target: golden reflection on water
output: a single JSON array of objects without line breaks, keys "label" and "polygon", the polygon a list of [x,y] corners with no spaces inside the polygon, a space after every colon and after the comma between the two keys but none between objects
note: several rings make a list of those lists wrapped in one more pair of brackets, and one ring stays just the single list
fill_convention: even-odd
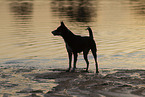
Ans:
[{"label": "golden reflection on water", "polygon": [[[129,64],[133,63],[132,67],[136,67],[135,64],[140,64],[140,67],[142,67],[144,63],[145,51],[145,43],[144,45],[145,37],[145,31],[144,27],[145,23],[145,11],[144,6],[145,4],[143,0],[98,0],[40,0],[12,0],[14,1],[9,0],[5,0],[0,2],[0,12],[3,14],[0,14],[0,49],[1,47],[0,56],[1,60],[8,58],[13,59],[54,59],[65,58],[67,63],[67,54],[64,48],[65,48],[63,40],[59,37],[54,37],[50,32],[55,29],[59,26],[59,22],[63,20],[67,24],[68,28],[77,34],[88,35],[88,32],[84,30],[87,26],[91,26],[94,32],[94,36],[98,46],[98,51],[100,67],[105,68],[107,63],[111,68],[116,68],[115,63],[118,63],[119,66],[128,67],[130,68]],[[58,64],[64,64],[62,61]],[[92,56],[90,59],[93,62]],[[79,63],[84,63],[83,61]],[[83,59],[82,57],[79,58]]]}]

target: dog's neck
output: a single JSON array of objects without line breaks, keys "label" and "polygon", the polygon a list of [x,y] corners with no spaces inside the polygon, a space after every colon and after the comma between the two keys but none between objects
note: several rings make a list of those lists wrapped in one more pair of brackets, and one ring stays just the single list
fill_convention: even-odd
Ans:
[{"label": "dog's neck", "polygon": [[62,35],[63,38],[66,43],[70,44],[70,41],[71,43],[76,35],[72,33],[68,28],[64,33],[66,34]]}]

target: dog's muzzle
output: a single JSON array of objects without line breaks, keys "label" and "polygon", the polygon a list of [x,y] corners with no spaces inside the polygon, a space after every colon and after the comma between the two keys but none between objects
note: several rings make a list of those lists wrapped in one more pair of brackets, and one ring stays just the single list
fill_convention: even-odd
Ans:
[{"label": "dog's muzzle", "polygon": [[55,36],[58,35],[61,35],[59,31],[58,33],[55,29],[53,32],[52,30],[52,34]]}]

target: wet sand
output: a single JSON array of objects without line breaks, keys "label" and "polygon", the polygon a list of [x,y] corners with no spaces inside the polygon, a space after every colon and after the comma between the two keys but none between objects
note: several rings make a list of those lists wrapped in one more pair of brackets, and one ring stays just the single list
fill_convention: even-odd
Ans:
[{"label": "wet sand", "polygon": [[[139,70],[137,69],[133,70],[129,70],[115,69],[117,70],[102,69],[99,74],[95,74],[95,73],[91,71],[88,73],[83,72],[83,69],[77,69],[77,71],[73,73],[71,72],[65,72],[65,70],[61,69],[49,69],[45,70],[27,69],[22,69],[16,70],[5,68],[1,70],[1,82],[0,80],[1,85],[0,88],[3,89],[12,89],[8,92],[6,92],[6,90],[1,91],[0,95],[2,95],[2,97],[17,97],[15,96],[22,97],[144,97],[145,95],[145,70]],[[15,71],[15,73],[11,74],[11,75],[6,74],[2,74],[2,70],[4,73],[4,70]],[[20,74],[17,77],[17,81],[16,78],[15,76],[14,78],[14,74],[16,75]],[[13,93],[11,93],[11,90],[13,90]],[[5,79],[10,79],[9,81]],[[23,76],[24,77],[19,77],[19,76]],[[14,80],[15,78],[15,81],[11,81]]]},{"label": "wet sand", "polygon": [[45,97],[132,97],[145,96],[145,70],[112,70],[113,73],[109,72],[111,71],[105,70],[101,72],[103,74],[85,73],[81,71],[77,71],[76,73],[67,73],[63,71],[56,71],[52,73],[38,74],[35,76],[37,80],[38,79],[55,79],[56,83],[58,83],[58,85],[52,89],[52,91],[47,92],[45,95]]}]

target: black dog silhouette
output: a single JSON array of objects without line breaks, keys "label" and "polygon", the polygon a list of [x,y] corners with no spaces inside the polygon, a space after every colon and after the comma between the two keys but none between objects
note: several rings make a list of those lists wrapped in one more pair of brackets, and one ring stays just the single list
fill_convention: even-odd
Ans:
[{"label": "black dog silhouette", "polygon": [[[64,24],[62,21],[61,24],[56,30],[52,31],[52,34],[56,36],[62,36],[62,37],[64,40],[66,44],[66,48],[68,53],[69,59],[69,67],[67,71],[68,73],[70,70],[73,72],[74,72],[76,68],[76,64],[78,55],[78,53],[83,52],[84,58],[86,62],[87,65],[86,72],[88,72],[89,64],[89,62],[87,56],[90,49],[91,49],[93,55],[95,60],[96,69],[96,73],[99,73],[98,69],[97,56],[96,51],[97,51],[95,42],[93,38],[93,34],[91,29],[90,27],[86,28],[89,30],[89,36],[81,36],[73,34]],[[72,70],[71,70],[72,55],[73,53],[74,57],[74,61],[73,68]]]}]

